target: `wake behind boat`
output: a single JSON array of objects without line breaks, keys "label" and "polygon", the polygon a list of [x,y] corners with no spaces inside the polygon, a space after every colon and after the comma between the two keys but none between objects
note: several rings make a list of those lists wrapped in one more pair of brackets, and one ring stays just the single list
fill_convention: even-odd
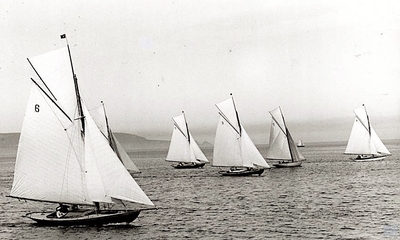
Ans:
[{"label": "wake behind boat", "polygon": [[193,168],[203,168],[209,161],[201,150],[189,131],[189,129],[184,112],[182,110],[182,114],[178,116],[173,118],[174,123],[174,127],[170,145],[166,161],[176,162],[178,163],[171,166],[178,169]]},{"label": "wake behind boat", "polygon": [[391,154],[378,136],[375,131],[372,127],[367,112],[365,105],[364,104],[359,108],[354,110],[355,116],[355,120],[353,126],[346,149],[344,154],[352,155],[356,155],[355,157],[351,157],[350,159],[357,162],[378,161],[382,160]]},{"label": "wake behind boat", "polygon": [[[118,204],[126,206],[124,202],[150,206],[155,206],[135,181],[115,153],[91,116],[80,95],[77,78],[73,67],[68,43],[66,47],[28,59],[41,82],[31,79],[33,83],[21,132],[15,166],[13,182],[10,197],[34,201],[56,203],[60,204],[55,211],[31,213],[26,216],[40,224],[51,225],[99,225],[111,223],[131,222],[140,214],[142,207],[132,209],[112,210]],[[101,209],[100,205],[109,206]]]},{"label": "wake behind boat", "polygon": [[212,166],[217,167],[231,167],[227,170],[219,171],[222,176],[246,176],[255,174],[260,175],[263,173],[265,168],[271,168],[269,166],[253,143],[240,122],[238,112],[237,112],[233,97],[232,97],[216,105],[219,111],[220,116],[216,132],[214,147],[213,160]]},{"label": "wake behind boat", "polygon": [[305,159],[297,148],[289,131],[287,127],[280,107],[279,107],[269,112],[272,118],[269,143],[269,148],[267,154],[267,159],[272,160],[279,160],[279,162],[272,165],[278,168],[296,167],[300,167],[302,163],[302,160],[306,160]]}]

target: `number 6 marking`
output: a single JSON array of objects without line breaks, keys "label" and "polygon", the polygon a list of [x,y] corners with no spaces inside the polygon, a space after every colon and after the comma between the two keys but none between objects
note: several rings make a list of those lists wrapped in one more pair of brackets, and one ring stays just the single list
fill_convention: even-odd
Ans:
[{"label": "number 6 marking", "polygon": [[39,112],[40,110],[40,105],[39,104],[35,104],[35,112]]}]

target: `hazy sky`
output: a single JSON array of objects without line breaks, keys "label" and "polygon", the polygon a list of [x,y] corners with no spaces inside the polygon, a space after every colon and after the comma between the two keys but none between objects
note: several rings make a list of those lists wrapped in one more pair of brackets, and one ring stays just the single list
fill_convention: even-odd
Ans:
[{"label": "hazy sky", "polygon": [[199,141],[213,140],[218,119],[216,104],[227,99],[232,91],[243,124],[252,139],[259,143],[267,143],[271,119],[268,111],[280,105],[295,141],[300,138],[306,141],[325,141],[348,140],[354,117],[352,110],[366,104],[374,128],[382,139],[400,138],[400,1],[388,1],[325,1],[317,0],[291,1],[211,0],[169,1],[152,0],[130,1],[57,1],[51,0],[23,1],[7,0],[2,2],[0,9],[0,83],[0,132],[20,132],[31,85],[30,77],[37,78],[26,59],[65,46],[65,42],[58,37],[63,33],[67,34],[80,87],[89,109],[97,106],[102,99],[105,103],[113,131],[132,133],[151,139],[170,139],[173,127],[172,118],[184,110],[193,136]]}]

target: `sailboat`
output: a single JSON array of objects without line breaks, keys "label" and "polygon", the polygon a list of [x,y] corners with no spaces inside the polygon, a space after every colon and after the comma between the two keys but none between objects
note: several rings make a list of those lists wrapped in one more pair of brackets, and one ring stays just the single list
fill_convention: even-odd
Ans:
[{"label": "sailboat", "polygon": [[363,103],[362,107],[358,108],[354,110],[355,116],[355,120],[353,126],[346,149],[344,154],[354,155],[358,155],[350,159],[358,162],[369,161],[377,161],[382,160],[391,154],[378,136],[375,131],[372,127],[367,112],[365,105]]},{"label": "sailboat", "polygon": [[175,168],[201,168],[205,166],[205,164],[209,162],[208,160],[192,136],[189,130],[184,111],[182,111],[182,114],[178,116],[173,118],[174,126],[170,145],[166,160],[172,162],[178,162],[178,164],[172,166]]},{"label": "sailboat", "polygon": [[300,138],[297,144],[297,147],[305,147],[304,143]]},{"label": "sailboat", "polygon": [[110,146],[117,155],[120,160],[124,165],[129,172],[134,173],[141,173],[141,172],[123,148],[115,136],[110,127],[108,121],[108,119],[105,108],[105,105],[103,101],[101,101],[101,106],[95,108],[91,110],[90,111],[91,114],[97,125],[99,129],[107,140],[108,140]]},{"label": "sailboat", "polygon": [[213,160],[212,166],[217,167],[230,167],[230,170],[222,170],[218,173],[224,176],[245,176],[255,174],[261,175],[265,169],[270,167],[249,137],[241,123],[239,117],[232,94],[231,95],[232,97],[216,105],[220,116],[216,132],[214,145]]},{"label": "sailboat", "polygon": [[301,161],[305,159],[297,148],[287,127],[280,107],[279,107],[269,112],[272,117],[271,128],[270,133],[269,144],[269,148],[267,154],[267,159],[274,160],[281,160],[272,166],[279,167],[297,167],[301,166],[302,162]]},{"label": "sailboat", "polygon": [[[32,80],[31,90],[20,136],[10,197],[41,202],[59,203],[55,210],[48,212],[27,213],[27,217],[42,225],[99,225],[113,223],[129,223],[138,217],[140,211],[146,208],[155,208],[153,204],[123,165],[95,123],[81,97],[77,78],[74,71],[68,42],[66,47],[27,59],[41,81]],[[127,204],[135,206],[128,210]],[[65,34],[60,36],[65,39]],[[124,208],[118,208],[122,204]]]}]

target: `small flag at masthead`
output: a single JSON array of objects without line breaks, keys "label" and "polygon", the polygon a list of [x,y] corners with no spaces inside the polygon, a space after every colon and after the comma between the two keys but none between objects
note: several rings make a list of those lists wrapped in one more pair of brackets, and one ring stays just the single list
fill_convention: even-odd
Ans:
[{"label": "small flag at masthead", "polygon": [[62,39],[66,38],[66,34],[62,34],[61,36],[60,34],[61,39]]}]

